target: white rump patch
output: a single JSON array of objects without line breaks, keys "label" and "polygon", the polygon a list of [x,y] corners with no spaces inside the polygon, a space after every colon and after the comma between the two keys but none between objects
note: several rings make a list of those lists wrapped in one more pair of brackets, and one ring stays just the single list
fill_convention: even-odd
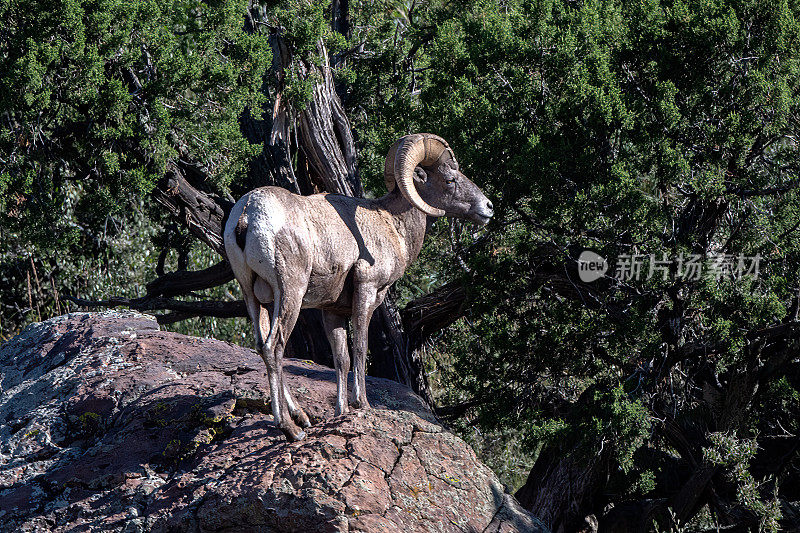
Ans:
[{"label": "white rump patch", "polygon": [[249,206],[247,210],[249,226],[245,248],[246,259],[249,266],[270,285],[274,287],[277,280],[275,270],[276,246],[276,235],[284,228],[287,219],[285,211],[279,200],[267,192],[263,197]]}]

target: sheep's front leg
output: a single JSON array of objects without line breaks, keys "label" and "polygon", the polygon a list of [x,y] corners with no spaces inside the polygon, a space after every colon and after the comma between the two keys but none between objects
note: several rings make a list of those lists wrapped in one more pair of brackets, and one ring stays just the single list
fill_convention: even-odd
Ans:
[{"label": "sheep's front leg", "polygon": [[323,325],[332,350],[337,377],[337,399],[335,411],[336,417],[348,411],[347,392],[347,381],[350,368],[350,359],[347,346],[347,335],[345,327],[346,321],[346,317],[328,312],[323,312]]},{"label": "sheep's front leg", "polygon": [[352,320],[354,359],[354,408],[371,408],[366,396],[365,377],[365,370],[368,345],[368,327],[377,302],[377,291],[373,286],[366,284],[360,284],[355,288],[354,295]]}]

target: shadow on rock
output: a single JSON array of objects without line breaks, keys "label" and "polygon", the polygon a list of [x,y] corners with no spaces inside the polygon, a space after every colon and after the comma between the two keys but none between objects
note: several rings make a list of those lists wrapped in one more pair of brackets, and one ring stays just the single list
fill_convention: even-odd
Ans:
[{"label": "shadow on rock", "polygon": [[261,358],[252,350],[210,339],[201,339],[160,331],[152,318],[134,313],[69,314],[36,324],[0,348],[0,420],[6,421],[0,428],[0,530],[95,531],[476,531],[545,531],[541,524],[521,507],[465,443],[441,427],[423,401],[408,388],[391,381],[367,377],[368,396],[375,409],[334,417],[335,371],[306,361],[286,360],[286,382],[314,422],[304,442],[288,443],[272,421],[267,382]]}]

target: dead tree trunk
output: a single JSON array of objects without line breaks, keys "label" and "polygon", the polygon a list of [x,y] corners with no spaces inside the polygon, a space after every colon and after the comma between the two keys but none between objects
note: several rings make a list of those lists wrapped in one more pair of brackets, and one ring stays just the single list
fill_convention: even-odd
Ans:
[{"label": "dead tree trunk", "polygon": [[[326,49],[322,41],[318,43],[319,56],[323,58],[322,67],[295,58],[278,31],[269,35],[273,53],[272,73],[279,82],[272,90],[265,79],[264,89],[272,103],[266,110],[247,110],[241,120],[242,130],[249,141],[263,145],[262,153],[250,164],[246,189],[267,185],[278,185],[302,194],[325,191],[350,196],[361,196],[363,192],[357,169],[357,156],[351,127],[335,89]],[[231,202],[206,193],[191,184],[205,181],[199,168],[178,161],[170,164],[165,178],[154,192],[154,197],[198,238],[225,258],[222,232]],[[409,385],[429,403],[431,398],[423,367],[415,351],[422,335],[415,335],[410,343],[399,314],[390,296],[376,312],[370,327],[369,347],[372,359],[369,369],[371,375],[389,378]],[[218,306],[210,302],[185,302],[169,298],[230,281],[233,277],[226,260],[215,266],[200,272],[178,272],[167,274],[148,284],[148,293],[144,298],[124,301],[113,299],[95,304],[108,306],[127,305],[143,309],[167,309],[175,312],[159,316],[163,324],[199,315],[240,316],[244,307],[237,301]],[[288,345],[289,355],[331,365],[332,358],[318,311],[308,310],[302,312]],[[293,68],[302,75],[317,80],[311,99],[302,111],[293,110],[282,97],[282,84],[286,68]],[[270,31],[264,7],[251,3],[244,26],[250,31]],[[338,3],[336,9],[341,22],[347,19],[347,3]],[[420,321],[415,319],[415,330],[420,329]],[[295,155],[298,162],[296,169],[292,165]]]},{"label": "dead tree trunk", "polygon": [[[305,76],[312,76],[321,80],[314,88],[312,99],[298,117],[295,124],[299,131],[298,148],[307,163],[306,167],[298,170],[298,175],[302,174],[318,189],[348,196],[361,196],[363,192],[356,164],[357,155],[350,125],[335,89],[324,43],[318,42],[319,55],[324,59],[324,67],[302,64],[301,70]],[[394,380],[406,384],[431,404],[432,399],[423,366],[412,344],[403,329],[402,321],[390,295],[375,312],[370,326],[369,345],[370,355],[369,374]],[[320,320],[307,317],[304,327],[313,329],[315,333],[305,332],[307,338],[323,338]],[[317,355],[314,360],[322,360]]]},{"label": "dead tree trunk", "polygon": [[[610,444],[603,441],[602,435],[586,435],[594,441],[590,444],[578,442],[574,439],[560,439],[543,447],[525,483],[515,494],[520,503],[538,517],[555,533],[567,533],[577,531],[596,531],[597,517],[591,515],[598,507],[598,497],[602,492],[608,476],[610,461],[613,451]],[[594,389],[590,387],[580,395],[575,405],[586,405],[592,396]]]}]

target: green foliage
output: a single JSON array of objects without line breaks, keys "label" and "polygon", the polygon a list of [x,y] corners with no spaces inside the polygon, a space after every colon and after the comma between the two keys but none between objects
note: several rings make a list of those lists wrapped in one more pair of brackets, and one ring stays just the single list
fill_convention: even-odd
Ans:
[{"label": "green foliage", "polygon": [[319,1],[302,2],[289,0],[282,2],[272,10],[276,25],[281,28],[282,32],[286,37],[293,53],[298,55],[304,59],[314,58],[316,64],[321,64],[321,59],[318,55],[317,43],[321,39],[331,36],[333,33],[325,16],[326,3]]},{"label": "green foliage", "polygon": [[[169,325],[169,330],[188,335],[216,339],[234,343],[248,347],[252,347],[252,325],[247,318],[221,319],[210,317],[196,317]],[[191,249],[188,266],[189,270],[199,270],[210,267],[219,261],[219,256],[204,244],[195,241]],[[239,299],[240,289],[236,281],[232,281],[206,291],[204,297],[214,300],[227,301]],[[170,267],[174,269],[174,258],[171,258]]]},{"label": "green foliage", "polygon": [[83,208],[82,199],[85,193],[79,184],[68,184],[61,210],[61,221],[68,229],[58,236],[63,248],[44,246],[29,241],[30,237],[24,230],[16,231],[0,227],[0,298],[4,304],[0,316],[0,341],[7,340],[28,323],[58,315],[78,308],[64,299],[65,294],[100,299],[108,298],[110,288],[119,297],[135,297],[142,290],[155,266],[156,256],[151,242],[158,229],[147,216],[144,201],[128,201],[128,210],[94,220],[78,211]]},{"label": "green foliage", "polygon": [[79,182],[87,194],[85,210],[98,217],[126,208],[129,197],[147,193],[163,174],[167,160],[178,155],[204,161],[213,180],[222,188],[241,172],[244,165],[255,152],[239,133],[238,120],[245,105],[257,105],[263,98],[260,90],[262,74],[272,58],[265,37],[243,33],[242,14],[245,2],[208,3],[199,1],[125,1],[113,0],[57,2],[31,0],[23,2],[2,2],[0,14],[5,22],[0,68],[5,73],[0,83],[0,112],[5,117],[0,132],[0,150],[3,156],[0,172],[0,209],[3,227],[24,228],[28,241],[63,245],[62,237],[69,239],[62,214],[69,182]]},{"label": "green foliage", "polygon": [[[250,145],[240,134],[238,121],[245,106],[259,106],[264,99],[261,89],[262,77],[272,58],[266,37],[243,32],[243,2],[168,1],[120,1],[116,0],[55,2],[33,0],[0,4],[5,44],[0,49],[0,113],[4,118],[0,130],[0,271],[9,284],[3,288],[9,308],[3,309],[0,336],[12,335],[22,324],[73,308],[59,296],[68,293],[86,297],[135,296],[151,278],[157,253],[150,239],[160,234],[161,215],[150,208],[147,193],[164,174],[166,162],[177,157],[202,162],[214,187],[223,191],[232,180],[241,178],[246,164],[261,147]],[[29,302],[25,309],[14,302]]]},{"label": "green foliage", "polygon": [[[797,129],[800,124],[800,6],[792,2],[650,0],[641,2],[535,0],[432,3],[416,6],[403,24],[370,3],[359,4],[364,34],[378,43],[372,56],[356,63],[353,97],[366,112],[354,118],[364,149],[361,168],[366,180],[379,190],[383,153],[398,135],[416,130],[436,133],[449,140],[464,171],[489,194],[495,206],[496,218],[479,238],[462,232],[453,243],[434,238],[423,253],[429,278],[465,280],[472,305],[470,315],[434,341],[439,402],[446,404],[477,403],[458,426],[465,434],[493,435],[510,443],[523,439],[532,457],[543,443],[572,438],[593,450],[602,440],[615,449],[614,486],[635,483],[639,495],[653,490],[669,463],[654,461],[652,449],[664,446],[649,423],[675,415],[680,424],[713,433],[721,419],[697,407],[693,381],[710,366],[724,396],[729,379],[753,369],[748,333],[792,319],[792,302],[800,282],[800,263]],[[584,247],[608,258],[612,277],[623,253],[676,259],[697,253],[706,265],[719,253],[761,257],[759,277],[704,276],[698,280],[681,278],[673,267],[668,276],[582,284],[571,267]],[[791,373],[781,386],[757,391],[759,406],[731,432],[744,439],[755,426],[772,435],[784,421],[794,430],[797,415],[795,371],[785,365],[778,373]],[[714,349],[679,359],[694,342]],[[466,262],[465,268],[453,259],[453,247]],[[771,500],[761,489],[749,499]],[[402,289],[412,296],[420,291],[407,283]]]},{"label": "green foliage", "polygon": [[319,0],[305,1],[283,0],[270,7],[268,11],[269,19],[278,33],[284,38],[294,58],[299,59],[300,63],[294,61],[276,74],[283,79],[284,86],[282,92],[282,96],[291,109],[298,112],[303,110],[311,98],[314,86],[320,82],[320,75],[314,71],[309,74],[309,66],[322,67],[326,62],[326,58],[322,56],[319,43],[323,44],[329,56],[338,52],[347,46],[346,38],[331,29],[329,18],[330,3]]},{"label": "green foliage", "polygon": [[756,439],[739,439],[733,435],[718,432],[710,434],[711,446],[702,450],[706,460],[712,464],[727,467],[731,480],[737,484],[737,497],[740,503],[756,512],[761,520],[759,530],[774,532],[779,531],[779,521],[781,517],[780,504],[777,498],[777,490],[770,500],[765,501],[760,493],[758,484],[748,469],[750,461],[754,458],[758,445]]},{"label": "green foliage", "polygon": [[[26,236],[0,227],[0,301],[4,303],[0,317],[0,342],[9,339],[29,323],[82,308],[64,299],[65,294],[93,300],[102,300],[112,296],[131,298],[142,296],[146,284],[154,278],[159,251],[154,245],[161,231],[163,215],[151,212],[144,199],[130,200],[127,212],[109,215],[98,221],[86,221],[78,210],[84,191],[70,190],[60,215],[73,227],[68,245],[60,250],[26,243]],[[221,319],[203,317],[172,324],[167,329],[190,335],[215,338],[248,346],[252,343],[251,328],[246,319]],[[198,270],[212,266],[220,258],[203,244],[194,243],[188,256],[188,269]],[[225,300],[237,298],[239,288],[234,281],[210,290],[207,297]],[[166,257],[165,266],[167,271],[177,270],[177,253],[173,251]]]},{"label": "green foliage", "polygon": [[[292,51],[291,65],[271,72],[267,35],[242,31],[246,3],[79,1],[10,3],[0,3],[6,25],[0,53],[0,154],[0,297],[3,302],[31,302],[27,309],[2,310],[1,336],[11,335],[21,323],[62,310],[57,294],[68,288],[86,297],[136,296],[158,262],[153,241],[163,242],[165,221],[145,196],[175,156],[202,162],[210,178],[205,187],[224,193],[229,185],[242,188],[245,167],[261,149],[244,141],[237,121],[247,106],[256,118],[279,82],[292,113],[304,109],[317,78],[308,73],[324,63],[319,42],[340,58],[334,75],[359,143],[359,169],[370,195],[383,195],[383,165],[387,148],[402,134],[428,130],[449,140],[464,172],[491,196],[497,216],[487,228],[475,231],[460,223],[435,225],[419,260],[395,289],[403,303],[455,279],[467,288],[470,313],[434,339],[425,359],[439,404],[471,406],[452,424],[513,487],[519,487],[537,456],[568,442],[561,452],[609,457],[607,499],[664,497],[665,479],[677,462],[703,461],[726,476],[741,509],[758,514],[765,529],[774,529],[779,514],[775,494],[792,489],[781,481],[800,473],[800,461],[791,452],[774,481],[758,465],[800,428],[800,395],[796,357],[778,358],[792,343],[758,344],[753,334],[796,320],[800,267],[799,221],[800,5],[791,1],[719,0],[513,0],[351,2],[352,35],[349,40],[330,30],[328,2],[287,0],[263,6],[269,31],[280,33]],[[676,259],[697,255],[706,266],[717,255],[761,257],[759,275],[737,279],[727,274],[690,279],[673,267],[665,277],[614,278],[622,255]],[[247,322],[199,319],[174,326],[179,331],[250,343]],[[589,284],[578,280],[575,258],[587,247],[610,261],[608,277]],[[180,235],[192,268],[210,267],[217,258]],[[695,439],[692,460],[665,435],[667,422]],[[214,289],[210,297],[231,298],[238,290],[232,284]],[[166,268],[177,266],[171,252]]]}]

